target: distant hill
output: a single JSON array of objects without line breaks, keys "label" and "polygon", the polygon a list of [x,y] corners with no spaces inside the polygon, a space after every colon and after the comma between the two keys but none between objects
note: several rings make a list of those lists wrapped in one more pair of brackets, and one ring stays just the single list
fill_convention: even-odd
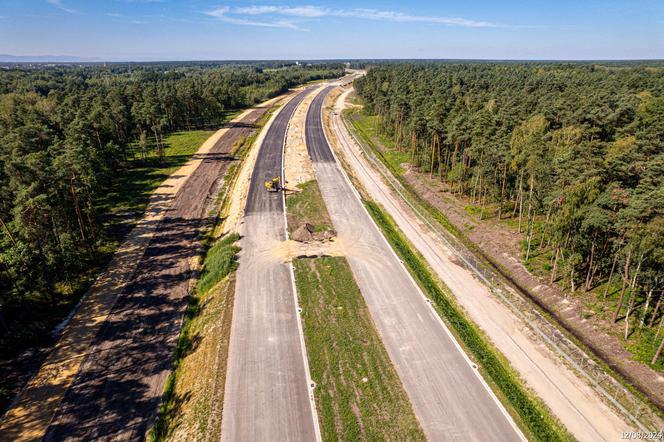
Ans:
[{"label": "distant hill", "polygon": [[0,62],[17,63],[50,63],[87,62],[92,62],[99,61],[101,59],[61,55],[20,55],[0,54]]}]

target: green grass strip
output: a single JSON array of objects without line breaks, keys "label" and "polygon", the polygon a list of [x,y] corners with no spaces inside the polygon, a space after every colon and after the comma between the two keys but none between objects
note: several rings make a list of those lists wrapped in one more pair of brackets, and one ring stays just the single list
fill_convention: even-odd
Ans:
[{"label": "green grass strip", "polygon": [[478,329],[462,314],[453,301],[449,298],[421,259],[414,253],[406,239],[397,228],[393,220],[376,203],[365,201],[365,206],[386,237],[393,248],[404,262],[415,279],[428,296],[434,301],[445,321],[452,329],[492,383],[496,386],[502,396],[514,410],[525,427],[528,436],[535,440],[548,441],[573,440],[572,436],[565,430],[541,403],[527,392],[505,361],[500,358],[485,340]]},{"label": "green grass strip", "polygon": [[314,392],[323,441],[388,440],[426,440],[419,425],[401,382],[374,325],[363,297],[355,281],[347,260],[342,257],[322,257],[313,259],[297,259],[293,261],[297,289],[302,309],[302,321],[312,379],[317,383]]},{"label": "green grass strip", "polygon": [[239,240],[239,235],[235,233],[223,238],[216,242],[209,250],[206,256],[202,273],[199,281],[196,286],[196,291],[200,294],[206,292],[229,274],[236,270],[238,265],[236,256],[240,249],[235,243]]}]

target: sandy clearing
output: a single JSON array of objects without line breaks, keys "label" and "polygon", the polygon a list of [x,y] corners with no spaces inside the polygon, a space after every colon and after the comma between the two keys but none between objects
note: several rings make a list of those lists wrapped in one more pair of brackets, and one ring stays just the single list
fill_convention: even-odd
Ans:
[{"label": "sandy clearing", "polygon": [[268,250],[272,254],[276,256],[284,262],[289,262],[296,258],[306,258],[326,256],[345,256],[345,249],[342,242],[338,239],[334,239],[329,241],[317,242],[319,241],[304,243],[291,240],[282,241],[272,244]]},{"label": "sandy clearing", "polygon": [[[225,126],[214,133],[186,163],[165,180],[152,194],[144,215],[117,250],[107,268],[97,279],[83,298],[79,307],[58,341],[38,372],[21,391],[0,424],[0,433],[8,435],[15,441],[36,440],[43,436],[65,393],[76,376],[101,325],[107,318],[117,298],[133,275],[160,222],[171,206],[178,192],[220,139],[230,128]],[[250,107],[230,122],[238,122],[244,119],[251,111]],[[277,97],[259,105],[263,107],[270,106],[283,97]]]},{"label": "sandy clearing", "polygon": [[[493,343],[506,357],[532,390],[538,394],[574,436],[583,441],[618,440],[622,431],[633,430],[628,424],[601,400],[591,387],[560,361],[558,357],[519,319],[467,270],[455,264],[453,254],[425,225],[420,222],[412,211],[402,203],[400,198],[389,190],[378,172],[372,168],[348,133],[338,117],[334,117],[331,125],[342,143],[335,145],[336,150],[342,154],[370,195],[388,211],[408,238],[425,257],[434,270],[455,295],[457,301],[466,311],[474,322],[489,336]],[[349,89],[340,96],[335,104],[335,109],[338,114],[344,107],[345,99],[353,89]]]},{"label": "sandy clearing", "polygon": [[314,174],[311,162],[306,148],[304,128],[307,110],[314,98],[328,83],[323,83],[321,86],[303,100],[296,109],[290,122],[286,137],[284,167],[285,181],[284,186],[291,190],[295,190],[295,187],[310,180],[314,179]]}]

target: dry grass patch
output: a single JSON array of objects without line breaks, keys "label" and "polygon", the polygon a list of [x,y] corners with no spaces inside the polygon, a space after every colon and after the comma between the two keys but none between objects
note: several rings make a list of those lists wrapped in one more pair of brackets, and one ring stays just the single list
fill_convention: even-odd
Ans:
[{"label": "dry grass patch", "polygon": [[168,433],[165,439],[175,441],[216,441],[220,439],[221,421],[227,360],[235,285],[235,274],[231,274],[200,299],[200,314],[192,322],[191,327],[192,339],[190,352],[183,360],[179,368],[180,373],[175,383],[175,399]]}]

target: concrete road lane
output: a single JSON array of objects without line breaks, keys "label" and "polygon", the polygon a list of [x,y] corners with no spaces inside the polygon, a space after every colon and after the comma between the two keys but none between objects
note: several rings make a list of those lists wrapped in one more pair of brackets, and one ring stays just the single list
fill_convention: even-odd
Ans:
[{"label": "concrete road lane", "polygon": [[331,88],[323,90],[314,100],[307,115],[306,140],[320,189],[340,239],[346,248],[350,265],[383,341],[408,394],[427,437],[431,440],[498,441],[512,441],[524,438],[511,419],[481,378],[382,236],[361,203],[330,150],[321,124],[321,108],[325,97]]},{"label": "concrete road lane", "polygon": [[242,231],[240,262],[237,278],[222,424],[222,441],[312,441],[318,439],[317,420],[314,410],[302,338],[299,329],[299,320],[291,270],[289,265],[270,252],[275,244],[286,239],[283,193],[269,193],[262,183],[282,174],[283,147],[289,120],[296,107],[312,89],[306,89],[285,105],[270,125],[260,148],[251,180]]}]

